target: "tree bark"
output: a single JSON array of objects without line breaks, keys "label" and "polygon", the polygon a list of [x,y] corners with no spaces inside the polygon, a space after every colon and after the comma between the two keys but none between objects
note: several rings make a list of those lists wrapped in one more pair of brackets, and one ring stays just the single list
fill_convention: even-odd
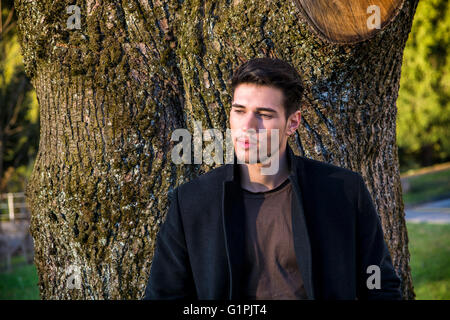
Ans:
[{"label": "tree bark", "polygon": [[311,33],[293,1],[162,1],[131,1],[120,4],[102,0],[88,1],[81,7],[81,29],[67,29],[66,3],[62,1],[16,1],[23,54],[27,72],[35,86],[40,106],[41,129],[39,150],[31,179],[26,191],[32,212],[31,229],[35,244],[35,262],[38,271],[40,292],[43,299],[135,299],[143,296],[150,269],[156,234],[168,208],[167,195],[173,188],[213,168],[207,165],[175,165],[170,160],[170,152],[175,142],[170,141],[171,133],[178,128],[192,128],[193,120],[202,121],[203,128],[226,130],[230,105],[230,78],[234,69],[242,62],[255,56],[273,56],[289,61],[302,73],[305,80],[306,94],[302,108],[302,124],[290,145],[298,154],[358,171],[363,175],[379,212],[394,265],[403,281],[404,299],[414,298],[409,263],[408,240],[402,200],[396,141],[396,104],[403,51],[418,0],[408,0],[392,23],[372,39],[353,45],[338,45],[325,42]]}]

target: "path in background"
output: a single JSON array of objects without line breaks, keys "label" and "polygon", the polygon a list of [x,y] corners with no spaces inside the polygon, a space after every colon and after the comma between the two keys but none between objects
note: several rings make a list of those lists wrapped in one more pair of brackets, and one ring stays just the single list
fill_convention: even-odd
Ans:
[{"label": "path in background", "polygon": [[450,198],[442,200],[431,202],[419,205],[411,208],[405,209],[406,220],[412,222],[417,222],[440,223],[450,223]]}]

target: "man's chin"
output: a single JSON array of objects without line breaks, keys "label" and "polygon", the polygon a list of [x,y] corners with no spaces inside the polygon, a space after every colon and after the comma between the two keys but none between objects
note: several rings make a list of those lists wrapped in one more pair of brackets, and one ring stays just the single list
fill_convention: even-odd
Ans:
[{"label": "man's chin", "polygon": [[247,153],[242,154],[236,153],[237,163],[242,164],[268,164],[270,161],[271,157],[269,156],[264,157],[262,158],[258,156],[259,157],[249,157],[251,156]]},{"label": "man's chin", "polygon": [[[252,159],[250,159],[250,157],[248,153],[243,152],[241,153],[236,153],[237,163],[240,164],[253,164],[258,163],[258,160],[260,159],[255,159],[253,156]],[[253,160],[251,161],[249,160]]]}]

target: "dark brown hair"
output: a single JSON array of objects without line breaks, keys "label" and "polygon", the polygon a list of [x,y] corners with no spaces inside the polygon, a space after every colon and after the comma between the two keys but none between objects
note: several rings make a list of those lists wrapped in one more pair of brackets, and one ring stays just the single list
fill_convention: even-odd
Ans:
[{"label": "dark brown hair", "polygon": [[269,58],[255,58],[247,61],[238,67],[234,73],[231,80],[232,96],[234,96],[234,91],[239,84],[246,83],[254,83],[254,84],[271,86],[282,90],[284,97],[284,104],[286,119],[294,112],[299,109],[304,90],[302,79],[293,66],[282,60],[274,58]]}]

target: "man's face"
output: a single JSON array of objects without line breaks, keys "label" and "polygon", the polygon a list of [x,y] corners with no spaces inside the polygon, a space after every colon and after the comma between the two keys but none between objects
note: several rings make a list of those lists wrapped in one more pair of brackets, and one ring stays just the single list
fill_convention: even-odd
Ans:
[{"label": "man's face", "polygon": [[[242,162],[249,163],[253,159],[259,163],[266,162],[268,157],[275,154],[276,151],[284,152],[289,135],[293,133],[298,126],[300,118],[300,111],[295,112],[286,121],[285,110],[283,104],[284,96],[282,90],[273,87],[248,83],[242,83],[235,88],[230,115],[230,123],[231,135],[235,150],[236,156]],[[266,138],[267,152],[260,153],[261,141]],[[267,133],[260,131],[265,128]],[[272,140],[275,147],[275,150],[272,146]],[[278,138],[275,132],[278,131]],[[277,139],[277,143],[272,139]],[[264,158],[259,158],[261,154]]]}]

